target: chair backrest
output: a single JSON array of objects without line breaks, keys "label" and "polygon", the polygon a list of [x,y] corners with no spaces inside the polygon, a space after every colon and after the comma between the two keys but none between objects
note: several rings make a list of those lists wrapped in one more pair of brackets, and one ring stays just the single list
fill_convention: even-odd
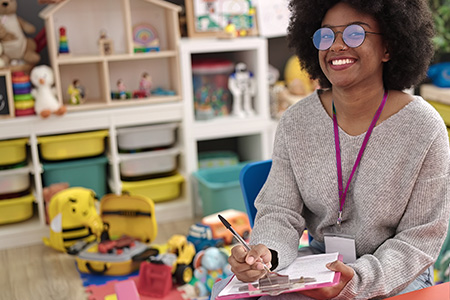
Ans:
[{"label": "chair backrest", "polygon": [[272,160],[266,160],[262,161],[252,162],[243,167],[240,173],[240,186],[242,191],[245,204],[250,223],[253,228],[254,221],[256,214],[256,209],[254,205],[254,202],[259,192],[266,181],[267,178],[272,165]]}]

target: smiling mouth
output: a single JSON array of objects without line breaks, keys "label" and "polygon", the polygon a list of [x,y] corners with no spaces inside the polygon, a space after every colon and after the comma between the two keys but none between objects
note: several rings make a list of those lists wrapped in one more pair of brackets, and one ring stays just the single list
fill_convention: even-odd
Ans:
[{"label": "smiling mouth", "polygon": [[336,66],[340,66],[354,63],[356,61],[353,59],[338,59],[334,60],[331,60],[331,65]]}]

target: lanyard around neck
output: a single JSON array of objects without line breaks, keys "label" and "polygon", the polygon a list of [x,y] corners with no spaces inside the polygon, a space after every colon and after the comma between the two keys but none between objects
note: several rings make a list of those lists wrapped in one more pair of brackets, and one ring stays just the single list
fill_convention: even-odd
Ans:
[{"label": "lanyard around neck", "polygon": [[333,100],[332,102],[334,132],[336,153],[337,173],[338,178],[339,200],[340,203],[337,224],[340,225],[342,220],[342,213],[345,202],[348,189],[353,176],[359,164],[369,139],[372,132],[374,128],[386,102],[389,93],[385,90],[383,98],[367,131],[354,165],[346,186],[344,191],[343,184],[341,158],[340,146],[339,135],[339,128],[337,122],[336,111]]}]

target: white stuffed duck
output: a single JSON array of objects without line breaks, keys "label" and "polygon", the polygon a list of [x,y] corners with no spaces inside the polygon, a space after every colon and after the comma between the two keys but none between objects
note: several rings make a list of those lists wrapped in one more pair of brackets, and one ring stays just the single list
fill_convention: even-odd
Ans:
[{"label": "white stuffed duck", "polygon": [[32,95],[35,100],[35,110],[37,114],[44,118],[49,117],[51,113],[58,115],[63,115],[66,111],[66,107],[60,104],[57,99],[55,90],[52,86],[54,83],[54,77],[53,72],[51,68],[45,65],[41,65],[32,69],[30,76],[30,79],[34,87],[32,90]]}]

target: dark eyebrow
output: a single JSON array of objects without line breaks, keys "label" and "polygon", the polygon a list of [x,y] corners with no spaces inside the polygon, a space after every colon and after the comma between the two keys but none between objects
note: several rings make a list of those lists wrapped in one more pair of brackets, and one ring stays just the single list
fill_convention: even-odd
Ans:
[{"label": "dark eyebrow", "polygon": [[354,21],[356,22],[352,22],[344,25],[334,25],[334,26],[327,24],[323,24],[322,27],[332,28],[339,27],[347,27],[347,26],[356,24],[357,25],[364,25],[368,27],[370,30],[371,26],[367,23],[358,21]]}]

